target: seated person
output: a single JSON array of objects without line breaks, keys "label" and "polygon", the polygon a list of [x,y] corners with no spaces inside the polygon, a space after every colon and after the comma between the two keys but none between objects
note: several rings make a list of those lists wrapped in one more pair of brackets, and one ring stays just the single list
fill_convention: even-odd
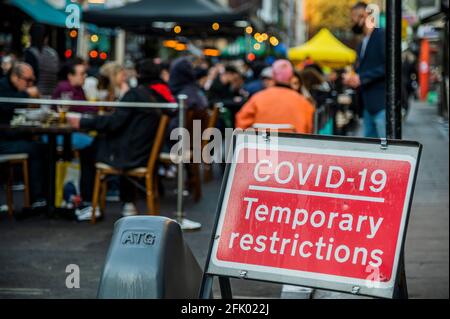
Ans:
[{"label": "seated person", "polygon": [[196,82],[195,71],[193,65],[187,57],[182,57],[173,61],[170,71],[169,84],[168,82],[171,92],[176,96],[184,94],[187,95],[187,109],[198,110],[205,110],[208,106],[208,100],[205,95]]},{"label": "seated person", "polygon": [[[89,202],[92,198],[95,175],[95,162],[102,162],[115,168],[125,170],[146,166],[152,145],[152,140],[156,134],[161,114],[160,110],[152,108],[117,108],[111,115],[99,116],[93,118],[68,116],[69,123],[76,128],[86,128],[96,130],[99,134],[94,143],[86,149],[81,151],[81,178],[80,182],[81,194],[84,203],[83,207],[76,212],[79,221],[91,219],[92,207]],[[138,67],[139,85],[135,88],[130,89],[121,100],[125,102],[162,102],[175,101],[166,85],[161,83],[159,67],[149,59],[140,63]],[[123,215],[137,214],[134,204],[134,187],[127,179],[121,178],[120,193],[121,200],[124,204]],[[100,212],[96,210],[96,216],[100,216]]]},{"label": "seated person", "polygon": [[126,75],[125,70],[123,66],[116,62],[108,62],[101,67],[99,71],[99,79],[98,88],[100,92],[105,92],[106,94],[103,100],[108,101],[114,101],[118,100],[123,97],[125,93],[129,90],[129,86],[126,81]]},{"label": "seated person", "polygon": [[288,124],[292,125],[297,133],[312,133],[315,107],[301,95],[290,87],[290,81],[293,75],[293,68],[289,61],[285,60],[277,60],[272,67],[273,79],[276,83],[275,86],[270,87],[253,95],[250,99],[241,109],[236,116],[236,128],[247,129],[256,123],[269,124]]},{"label": "seated person", "polygon": [[310,97],[317,107],[324,105],[326,101],[330,96],[331,91],[331,87],[325,79],[325,77],[313,67],[307,67],[299,73],[301,81],[304,91],[308,92]]},{"label": "seated person", "polygon": [[219,74],[213,81],[207,93],[210,104],[221,103],[230,111],[234,119],[234,116],[241,107],[244,101],[248,94],[243,88],[244,84],[244,80],[242,75],[235,67],[231,66],[226,66],[223,73]]},{"label": "seated person", "polygon": [[247,81],[244,86],[244,90],[251,96],[260,91],[270,86],[273,86],[274,84],[272,80],[272,70],[270,66],[268,66],[264,63],[256,63],[253,68],[253,78]]},{"label": "seated person", "polygon": [[[54,91],[52,95],[52,99],[57,99],[81,101],[87,101],[83,88],[85,81],[87,76],[86,67],[82,59],[76,58],[65,63],[62,67],[59,73],[60,81]],[[93,107],[83,106],[70,106],[70,111],[83,113],[88,112],[97,112],[97,108]]]},{"label": "seated person", "polygon": [[[45,164],[45,154],[47,154],[45,145],[39,143],[31,140],[31,135],[9,131],[0,131],[0,154],[5,154],[24,153],[28,154],[30,180],[31,211],[27,210],[23,212],[39,213],[43,212],[46,208],[45,192],[44,185],[46,185]],[[39,90],[34,86],[35,76],[32,68],[28,63],[19,62],[14,65],[6,76],[0,80],[0,97],[19,98],[35,98],[39,97]],[[15,108],[25,107],[24,106],[11,104],[0,103],[0,124],[9,124],[13,117]]]},{"label": "seated person", "polygon": [[[195,71],[192,63],[188,57],[180,57],[173,61],[171,65],[169,81],[168,85],[172,94],[176,96],[183,95],[187,95],[186,104],[187,110],[192,110],[196,112],[200,112],[205,111],[208,107],[208,100],[201,88],[197,84],[195,75]],[[178,127],[178,114],[171,119],[168,130],[168,136],[173,129]],[[170,145],[171,143],[170,138],[167,138]],[[189,123],[185,124],[189,127]]]},{"label": "seated person", "polygon": [[[83,88],[87,74],[85,65],[82,59],[77,58],[69,61],[60,69],[60,76],[63,80],[59,82],[52,95],[52,99],[86,101],[86,97]],[[77,132],[72,134],[72,147],[76,150],[80,150],[89,146],[93,142],[93,138],[87,134]],[[85,106],[72,106],[68,109],[73,112],[88,113],[95,113],[99,110],[95,107]],[[62,144],[62,140],[59,139],[57,143]]]}]

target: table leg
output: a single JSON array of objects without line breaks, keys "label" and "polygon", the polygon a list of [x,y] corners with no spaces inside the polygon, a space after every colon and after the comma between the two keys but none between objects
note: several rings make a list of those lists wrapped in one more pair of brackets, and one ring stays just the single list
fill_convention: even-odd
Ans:
[{"label": "table leg", "polygon": [[48,213],[49,217],[53,216],[55,212],[55,187],[56,165],[56,157],[57,151],[56,134],[48,134],[49,154],[48,163],[49,161],[49,168],[48,173],[49,179],[48,184],[49,182],[48,193]]},{"label": "table leg", "polygon": [[70,133],[68,134],[64,134],[63,137],[63,157],[64,161],[71,161],[72,159],[72,148],[71,139],[71,135]]}]

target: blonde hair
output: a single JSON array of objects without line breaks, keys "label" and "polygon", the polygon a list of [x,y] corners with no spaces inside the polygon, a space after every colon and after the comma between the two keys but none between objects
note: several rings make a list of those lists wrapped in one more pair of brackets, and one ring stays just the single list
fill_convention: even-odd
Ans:
[{"label": "blonde hair", "polygon": [[107,62],[101,67],[99,71],[100,75],[105,77],[112,81],[112,80],[120,71],[124,70],[124,67],[120,64],[116,62]]},{"label": "blonde hair", "polygon": [[116,99],[115,77],[116,77],[118,73],[125,70],[123,66],[116,62],[107,62],[100,68],[99,73],[99,80],[98,89],[104,89],[108,91],[108,95],[107,100],[111,101]]}]

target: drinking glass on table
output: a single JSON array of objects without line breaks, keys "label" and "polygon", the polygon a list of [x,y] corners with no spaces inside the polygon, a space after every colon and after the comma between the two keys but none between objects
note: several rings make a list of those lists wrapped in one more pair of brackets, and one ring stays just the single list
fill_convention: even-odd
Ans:
[{"label": "drinking glass on table", "polygon": [[[59,122],[60,124],[64,124],[67,122],[66,117],[67,113],[69,110],[69,106],[67,105],[59,105],[58,104],[57,109],[59,116]],[[72,100],[72,92],[62,92],[61,95],[60,99],[63,100]]]},{"label": "drinking glass on table", "polygon": [[[48,104],[41,104],[40,107],[41,112],[48,114],[51,113],[52,106]],[[42,95],[41,98],[45,100],[49,100],[51,99],[51,95]]]},{"label": "drinking glass on table", "polygon": [[[107,101],[108,99],[108,94],[109,94],[108,90],[99,90],[98,93],[98,100],[101,101]],[[98,111],[98,115],[104,115],[106,111],[105,107],[103,106],[99,106]]]},{"label": "drinking glass on table", "polygon": [[65,124],[67,120],[66,117],[67,113],[69,109],[69,107],[64,105],[59,105],[58,104],[57,109],[59,116],[59,123],[61,124]]}]

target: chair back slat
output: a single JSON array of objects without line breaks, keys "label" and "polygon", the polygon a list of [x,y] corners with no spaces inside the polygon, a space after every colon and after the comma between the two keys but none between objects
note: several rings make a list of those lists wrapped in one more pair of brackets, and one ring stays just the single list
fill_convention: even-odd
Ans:
[{"label": "chair back slat", "polygon": [[278,132],[282,132],[295,133],[296,131],[294,126],[290,124],[281,124],[263,123],[254,123],[251,127],[257,130],[267,131]]},{"label": "chair back slat", "polygon": [[[219,114],[219,108],[216,106],[212,106],[214,107],[210,110],[209,111],[208,117],[207,124],[205,129],[214,128],[216,125],[218,120]],[[202,149],[207,145],[209,141],[207,140],[202,140]]]},{"label": "chair back slat", "polygon": [[216,126],[219,114],[219,109],[217,106],[213,106],[213,107],[210,111],[207,128],[212,128]]},{"label": "chair back slat", "polygon": [[167,127],[169,122],[169,116],[163,114],[160,119],[159,124],[155,138],[151,150],[149,159],[147,164],[148,172],[153,172],[154,169],[157,161],[164,141],[165,133]]}]

